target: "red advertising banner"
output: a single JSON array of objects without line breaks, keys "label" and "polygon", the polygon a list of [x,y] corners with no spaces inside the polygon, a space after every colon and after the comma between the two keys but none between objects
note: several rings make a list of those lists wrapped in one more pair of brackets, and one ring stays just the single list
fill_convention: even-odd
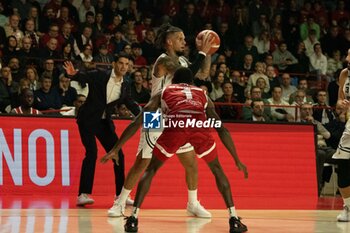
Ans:
[{"label": "red advertising banner", "polygon": [[[58,194],[70,196],[76,196],[78,189],[81,164],[84,154],[84,149],[81,143],[75,119],[67,118],[24,117],[0,116],[0,196],[9,195]],[[240,158],[248,166],[249,178],[245,180],[242,173],[237,170],[233,160],[219,140],[217,134],[213,132],[217,143],[220,161],[232,185],[232,191],[235,197],[259,197],[300,196],[317,197],[317,189],[315,159],[314,129],[312,125],[263,124],[247,123],[225,123],[233,138]],[[149,195],[149,200],[161,196],[173,197],[182,196],[186,199],[187,193],[184,171],[177,159],[174,157],[167,162],[154,179]],[[101,164],[97,162],[93,195],[112,195],[115,190],[112,163],[106,164]],[[220,199],[219,206],[224,206],[216,187],[214,179],[204,161],[199,160],[199,194],[202,199]],[[138,144],[139,134],[128,142],[123,149],[126,156],[126,172],[134,161]],[[116,120],[117,135],[120,135],[130,121],[126,120]],[[99,146],[99,159],[106,152]]]}]

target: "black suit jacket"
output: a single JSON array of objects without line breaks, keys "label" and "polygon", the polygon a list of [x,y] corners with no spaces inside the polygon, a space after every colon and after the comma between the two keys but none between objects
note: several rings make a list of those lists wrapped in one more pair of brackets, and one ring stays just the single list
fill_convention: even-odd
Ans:
[{"label": "black suit jacket", "polygon": [[111,119],[111,115],[114,111],[114,107],[118,104],[125,104],[128,109],[135,115],[139,113],[141,109],[137,103],[133,100],[131,96],[130,85],[128,81],[124,79],[121,87],[121,91],[120,98],[108,104],[106,102],[107,88],[107,84],[111,74],[111,70],[105,71],[99,70],[98,69],[85,72],[78,72],[78,74],[70,78],[79,81],[86,81],[89,85],[89,93],[87,97],[86,101],[79,109],[77,116],[77,123],[84,123],[92,126],[100,121],[104,112],[106,112],[106,119]]}]

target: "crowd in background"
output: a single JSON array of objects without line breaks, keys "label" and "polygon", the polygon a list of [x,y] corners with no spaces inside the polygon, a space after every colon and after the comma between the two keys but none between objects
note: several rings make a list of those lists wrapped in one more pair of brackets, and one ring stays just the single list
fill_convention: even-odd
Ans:
[{"label": "crowd in background", "polygon": [[[313,118],[324,125],[341,117],[335,109],[337,99],[339,70],[346,66],[344,59],[350,46],[350,5],[348,0],[329,1],[277,0],[266,1],[260,0],[243,1],[207,0],[188,1],[184,0],[118,0],[0,0],[0,54],[1,58],[0,103],[0,113],[18,113],[15,109],[28,104],[39,113],[73,115],[83,102],[89,90],[88,84],[69,80],[62,69],[63,60],[71,60],[80,70],[97,69],[110,69],[115,55],[123,51],[129,54],[132,59],[126,79],[132,80],[132,96],[140,103],[147,103],[150,97],[151,80],[150,71],[155,60],[161,52],[154,44],[158,27],[165,23],[170,23],[183,29],[187,42],[184,54],[191,61],[196,54],[195,39],[199,31],[206,29],[211,29],[217,32],[221,40],[220,48],[212,57],[212,63],[208,77],[197,79],[196,84],[207,90],[211,99],[217,103],[217,111],[224,120],[277,121],[294,122],[304,121],[299,107],[305,102],[314,104]],[[116,116],[131,117],[130,111],[124,106],[116,106]]]}]

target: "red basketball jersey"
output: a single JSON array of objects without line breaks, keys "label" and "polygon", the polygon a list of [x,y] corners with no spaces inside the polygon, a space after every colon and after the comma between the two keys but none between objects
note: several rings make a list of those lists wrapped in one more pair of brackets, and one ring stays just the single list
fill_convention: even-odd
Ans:
[{"label": "red basketball jersey", "polygon": [[181,119],[181,114],[190,114],[196,118],[206,119],[205,111],[208,103],[207,96],[204,90],[198,87],[186,84],[171,84],[165,88],[162,94],[162,99],[161,104],[163,112],[164,113],[169,116],[170,115],[177,117],[178,115]]}]

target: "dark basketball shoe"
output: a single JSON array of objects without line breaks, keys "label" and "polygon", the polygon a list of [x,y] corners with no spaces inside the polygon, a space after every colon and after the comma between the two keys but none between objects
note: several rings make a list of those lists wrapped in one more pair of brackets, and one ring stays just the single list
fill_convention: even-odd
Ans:
[{"label": "dark basketball shoe", "polygon": [[231,217],[229,221],[230,229],[230,233],[242,233],[247,231],[248,230],[246,226],[242,223],[241,224],[240,218],[232,217]]},{"label": "dark basketball shoe", "polygon": [[124,228],[125,232],[137,232],[138,230],[138,219],[133,216],[128,217],[124,218],[126,219],[126,224],[125,222]]}]

